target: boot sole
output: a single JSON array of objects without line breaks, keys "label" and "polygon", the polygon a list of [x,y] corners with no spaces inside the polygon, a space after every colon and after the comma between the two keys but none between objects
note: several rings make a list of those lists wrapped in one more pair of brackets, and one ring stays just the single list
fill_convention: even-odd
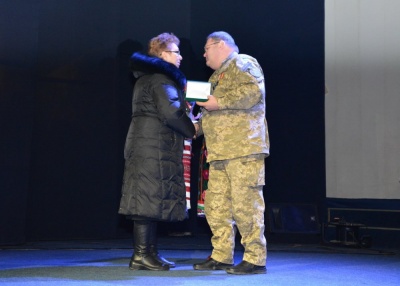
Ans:
[{"label": "boot sole", "polygon": [[129,268],[129,269],[134,271],[139,270],[159,271],[166,271],[170,270],[170,267],[167,265],[162,266],[164,267],[158,268],[153,268],[145,266],[141,264],[130,263]]},{"label": "boot sole", "polygon": [[228,266],[224,266],[220,267],[222,266],[216,267],[204,267],[204,268],[201,266],[193,266],[193,269],[199,271],[211,271],[226,270],[228,268],[233,266],[234,265],[230,265]]},{"label": "boot sole", "polygon": [[231,271],[227,270],[225,271],[229,274],[239,275],[256,274],[266,274],[267,272],[266,268],[261,270],[255,270],[247,272],[241,271]]}]

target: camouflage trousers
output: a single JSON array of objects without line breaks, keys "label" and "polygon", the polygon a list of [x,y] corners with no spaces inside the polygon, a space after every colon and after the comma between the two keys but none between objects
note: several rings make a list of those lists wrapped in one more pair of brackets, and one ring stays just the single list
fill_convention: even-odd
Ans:
[{"label": "camouflage trousers", "polygon": [[265,176],[264,157],[256,156],[251,156],[242,158],[210,162],[209,179],[205,200],[205,215],[213,235],[211,240],[213,248],[211,257],[220,262],[232,264],[233,260],[235,244],[236,226],[241,235],[241,243],[244,248],[244,253],[243,260],[256,265],[262,266],[266,265],[267,250],[266,247],[267,242],[264,233],[264,215],[265,205],[263,195],[263,186],[265,183]]}]

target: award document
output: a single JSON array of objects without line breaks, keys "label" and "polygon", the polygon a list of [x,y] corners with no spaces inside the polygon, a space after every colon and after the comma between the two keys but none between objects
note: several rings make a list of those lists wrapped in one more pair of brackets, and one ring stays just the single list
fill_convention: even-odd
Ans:
[{"label": "award document", "polygon": [[211,89],[211,83],[207,82],[196,81],[192,81],[188,80],[187,83],[186,96],[186,100],[189,101],[201,101],[203,102],[208,100],[208,95],[210,95]]}]

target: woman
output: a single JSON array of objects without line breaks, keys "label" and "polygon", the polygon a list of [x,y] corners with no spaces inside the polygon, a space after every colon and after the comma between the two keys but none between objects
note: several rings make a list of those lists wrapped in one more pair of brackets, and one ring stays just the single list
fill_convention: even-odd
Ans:
[{"label": "woman", "polygon": [[171,33],[163,33],[150,40],[148,50],[148,55],[134,53],[131,58],[131,66],[134,76],[138,78],[134,86],[132,106],[132,118],[125,145],[124,155],[125,165],[123,185],[119,213],[130,216],[134,221],[133,233],[134,241],[134,251],[129,266],[131,270],[168,270],[176,265],[158,254],[156,239],[156,233],[157,221],[181,221],[187,217],[185,194],[184,173],[182,160],[184,139],[193,137],[195,133],[195,128],[191,120],[187,115],[184,97],[184,91],[186,84],[186,78],[179,68],[182,57],[178,48],[179,39]]}]

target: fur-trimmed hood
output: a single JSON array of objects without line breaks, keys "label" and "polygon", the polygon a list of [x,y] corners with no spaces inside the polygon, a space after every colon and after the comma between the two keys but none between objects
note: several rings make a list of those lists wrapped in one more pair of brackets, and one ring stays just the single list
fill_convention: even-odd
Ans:
[{"label": "fur-trimmed hood", "polygon": [[182,71],[181,71],[174,65],[159,58],[155,57],[148,56],[141,53],[134,53],[130,59],[130,67],[136,78],[141,74],[145,74],[160,73],[165,75],[169,77],[176,82],[180,89],[184,91],[186,84],[186,78]]}]

